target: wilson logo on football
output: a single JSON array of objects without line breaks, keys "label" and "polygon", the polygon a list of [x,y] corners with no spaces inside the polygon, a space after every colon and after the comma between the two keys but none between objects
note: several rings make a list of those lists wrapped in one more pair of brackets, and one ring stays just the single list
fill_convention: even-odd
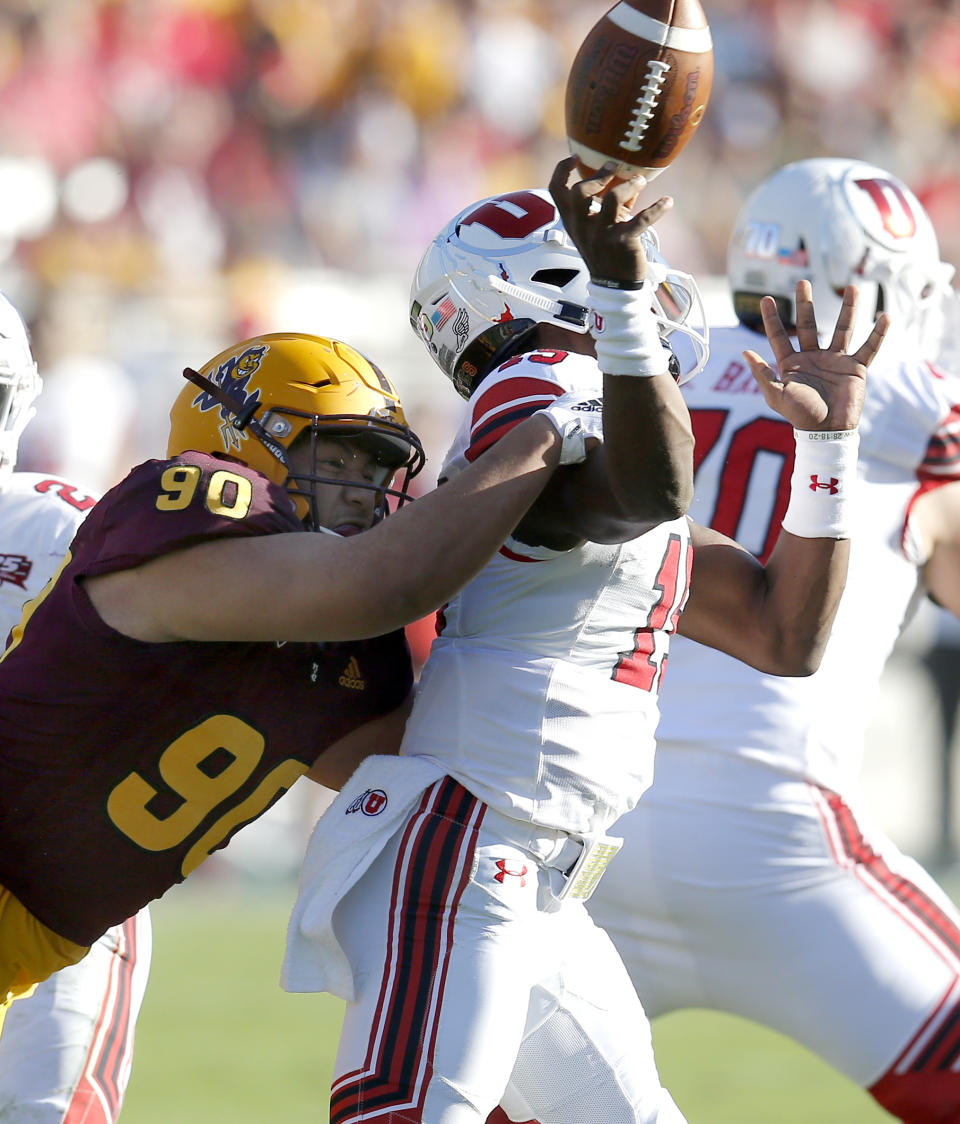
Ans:
[{"label": "wilson logo on football", "polygon": [[814,492],[821,490],[829,492],[830,495],[835,495],[839,493],[838,478],[831,477],[827,480],[823,481],[815,474],[811,475],[809,489]]},{"label": "wilson logo on football", "polygon": [[387,806],[388,798],[384,790],[376,789],[368,789],[352,801],[346,810],[345,815],[360,812],[367,816],[375,816],[381,814]]}]

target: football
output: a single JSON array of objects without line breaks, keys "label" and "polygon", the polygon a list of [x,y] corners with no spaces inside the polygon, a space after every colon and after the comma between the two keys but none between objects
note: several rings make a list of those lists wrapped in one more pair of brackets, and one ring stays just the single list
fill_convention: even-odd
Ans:
[{"label": "football", "polygon": [[595,171],[612,161],[616,163],[615,175],[622,180],[641,173],[649,180],[670,164],[694,135],[706,111],[713,79],[713,48],[708,22],[699,0],[623,0],[612,7],[591,29],[576,55],[568,77],[565,94],[565,124],[570,151],[585,169]]}]

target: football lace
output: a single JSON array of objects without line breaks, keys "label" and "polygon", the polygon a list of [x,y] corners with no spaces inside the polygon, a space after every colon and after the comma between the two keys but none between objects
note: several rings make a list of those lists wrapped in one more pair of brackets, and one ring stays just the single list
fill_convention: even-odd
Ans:
[{"label": "football lace", "polygon": [[633,111],[631,120],[625,133],[625,137],[620,146],[627,151],[637,151],[641,148],[644,137],[659,101],[659,97],[666,73],[672,67],[665,61],[651,59],[647,65],[647,78]]}]

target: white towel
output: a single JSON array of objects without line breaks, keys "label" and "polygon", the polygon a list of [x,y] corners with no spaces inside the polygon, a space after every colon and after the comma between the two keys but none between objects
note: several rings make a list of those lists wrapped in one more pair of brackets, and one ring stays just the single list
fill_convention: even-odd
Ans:
[{"label": "white towel", "polygon": [[308,844],[301,871],[299,892],[288,925],[286,949],[281,975],[281,985],[287,992],[328,992],[350,1002],[355,996],[353,973],[347,957],[335,935],[332,922],[335,907],[373,862],[428,786],[444,776],[444,770],[434,759],[420,756],[373,756],[365,759],[315,826]]}]

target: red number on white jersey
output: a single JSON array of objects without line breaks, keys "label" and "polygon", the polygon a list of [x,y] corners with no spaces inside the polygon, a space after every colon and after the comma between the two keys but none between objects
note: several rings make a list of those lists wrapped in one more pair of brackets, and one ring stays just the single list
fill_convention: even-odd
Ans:
[{"label": "red number on white jersey", "polygon": [[552,365],[562,362],[569,352],[556,350],[541,349],[537,351],[522,354],[507,360],[497,369],[503,371],[526,359],[535,364]]},{"label": "red number on white jersey", "polygon": [[658,691],[667,660],[668,634],[675,631],[678,619],[687,598],[694,554],[688,543],[686,550],[680,535],[671,534],[653,587],[661,593],[644,624],[636,630],[633,651],[622,654],[612,674],[614,680],[652,692]]},{"label": "red number on white jersey", "polygon": [[74,486],[60,480],[49,478],[35,484],[35,490],[39,493],[46,493],[51,491],[70,506],[82,511],[86,511],[97,503],[95,498],[78,492]]},{"label": "red number on white jersey", "polygon": [[[690,413],[695,437],[695,472],[699,471],[704,460],[723,439],[726,445],[723,466],[718,479],[714,511],[709,521],[711,528],[741,542],[740,525],[749,497],[766,504],[767,515],[758,556],[765,563],[776,542],[789,498],[795,446],[791,424],[781,419],[757,417],[726,435],[724,431],[729,412],[721,409],[692,409]],[[769,460],[764,464],[760,456],[765,453],[780,460],[779,472],[771,473]]]}]

